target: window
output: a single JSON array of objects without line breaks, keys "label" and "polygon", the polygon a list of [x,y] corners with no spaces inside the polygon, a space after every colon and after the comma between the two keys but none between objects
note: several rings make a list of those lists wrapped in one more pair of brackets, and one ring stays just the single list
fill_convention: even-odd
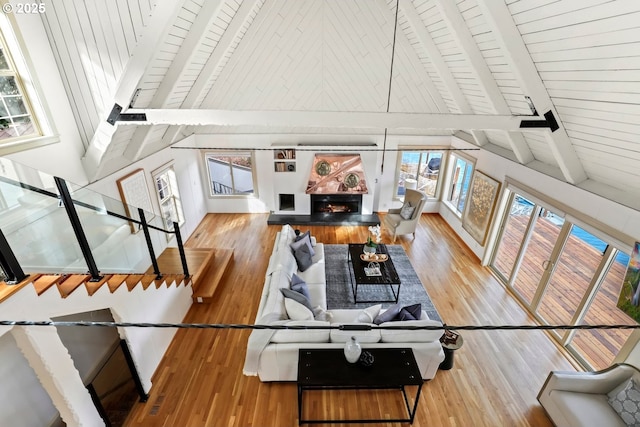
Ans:
[{"label": "window", "polygon": [[437,197],[437,192],[440,174],[439,174],[443,153],[440,151],[402,151],[399,157],[398,178],[396,181],[396,188],[395,195],[400,198],[404,196],[406,188],[415,188],[426,193],[428,197]]},{"label": "window", "polygon": [[205,153],[205,159],[209,176],[210,192],[210,196],[231,195],[253,195],[255,192],[253,163],[254,165],[253,157],[250,152],[234,152],[232,153]]},{"label": "window", "polygon": [[176,222],[181,225],[185,222],[176,176],[173,166],[169,165],[152,174],[153,176],[160,206],[161,213],[165,228],[169,230],[173,230],[173,223]]},{"label": "window", "polygon": [[461,215],[463,211],[470,183],[474,165],[469,161],[456,154],[451,154],[450,157],[451,164],[453,165],[453,171],[451,177],[451,183],[447,200],[450,202],[450,206],[454,208],[459,215]]},{"label": "window", "polygon": [[35,136],[39,135],[31,114],[22,84],[14,66],[5,42],[4,37],[0,35],[0,141],[28,136]]}]

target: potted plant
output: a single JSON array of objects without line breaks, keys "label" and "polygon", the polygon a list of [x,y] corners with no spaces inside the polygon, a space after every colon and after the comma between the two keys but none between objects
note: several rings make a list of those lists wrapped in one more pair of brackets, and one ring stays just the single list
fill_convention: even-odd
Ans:
[{"label": "potted plant", "polygon": [[[363,251],[365,254],[370,253],[372,254],[376,252],[377,244],[381,242],[381,229],[379,224],[375,226],[369,226],[368,230],[369,230],[370,234],[368,236],[367,241],[363,247]],[[372,236],[375,237],[375,243],[372,237]]]}]

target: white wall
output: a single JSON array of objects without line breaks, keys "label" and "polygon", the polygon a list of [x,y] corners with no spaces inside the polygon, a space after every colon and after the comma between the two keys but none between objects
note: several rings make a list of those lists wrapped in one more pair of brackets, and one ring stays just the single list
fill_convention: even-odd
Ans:
[{"label": "white wall", "polygon": [[40,100],[50,118],[52,124],[57,132],[59,142],[49,145],[6,156],[11,159],[52,175],[61,177],[76,184],[83,185],[87,183],[87,178],[80,160],[84,153],[84,149],[68,99],[40,16],[36,14],[12,14],[15,26],[28,50],[22,49],[31,65],[32,78],[40,93]]}]

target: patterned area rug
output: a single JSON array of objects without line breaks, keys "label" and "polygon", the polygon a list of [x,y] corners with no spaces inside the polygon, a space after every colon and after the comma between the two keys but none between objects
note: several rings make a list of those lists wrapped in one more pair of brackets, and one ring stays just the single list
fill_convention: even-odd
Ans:
[{"label": "patterned area rug", "polygon": [[[349,272],[350,264],[347,260],[347,251],[348,245],[338,245],[324,244],[325,256],[325,269],[327,284],[327,309],[350,308],[366,308],[376,303],[362,303],[354,304]],[[426,311],[430,319],[442,321],[428,294],[412,266],[409,259],[401,245],[385,245],[400,278],[401,284],[399,302],[404,305],[410,305],[418,303],[422,303],[422,309]],[[389,300],[394,298],[388,286],[367,286],[358,288],[358,299],[371,300]],[[384,308],[391,306],[394,303],[382,303]]]}]

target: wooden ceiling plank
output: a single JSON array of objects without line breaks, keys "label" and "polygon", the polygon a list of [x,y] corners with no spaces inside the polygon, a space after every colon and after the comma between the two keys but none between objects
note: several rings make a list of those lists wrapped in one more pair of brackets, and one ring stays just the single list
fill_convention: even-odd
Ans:
[{"label": "wooden ceiling plank", "polygon": [[[125,109],[129,104],[149,63],[150,63],[164,39],[168,28],[174,20],[182,6],[183,0],[172,2],[160,2],[154,7],[152,15],[143,35],[141,36],[126,65],[111,99],[104,107],[104,111],[110,112],[116,103]],[[95,179],[102,171],[104,154],[105,154],[117,127],[107,123],[105,118],[99,124],[83,159],[84,167],[91,180]]]},{"label": "wooden ceiling plank", "polygon": [[[476,77],[494,109],[497,114],[511,114],[511,110],[504,97],[495,79],[473,37],[455,2],[444,1],[442,2],[436,2],[444,21],[449,28],[451,33],[468,61],[471,65]],[[522,136],[512,132],[506,132],[507,139],[512,150],[518,160],[522,164],[526,164],[534,160],[533,154]]]},{"label": "wooden ceiling plank", "polygon": [[[204,3],[190,29],[185,39],[181,45],[168,70],[155,93],[154,97],[149,104],[149,108],[158,108],[165,107],[185,71],[198,52],[198,48],[205,39],[207,35],[207,30],[219,14],[225,3],[223,0],[214,1],[210,0]],[[135,161],[139,159],[146,144],[150,139],[150,127],[142,127],[137,129],[133,137],[124,152],[124,156],[130,160]]]},{"label": "wooden ceiling plank", "polygon": [[551,151],[567,182],[577,184],[586,180],[587,176],[581,163],[563,126],[524,42],[514,22],[507,5],[501,1],[491,1],[478,3],[503,52],[521,86],[527,95],[530,96],[537,110],[541,114],[551,111],[555,117],[560,127],[547,138]]}]

